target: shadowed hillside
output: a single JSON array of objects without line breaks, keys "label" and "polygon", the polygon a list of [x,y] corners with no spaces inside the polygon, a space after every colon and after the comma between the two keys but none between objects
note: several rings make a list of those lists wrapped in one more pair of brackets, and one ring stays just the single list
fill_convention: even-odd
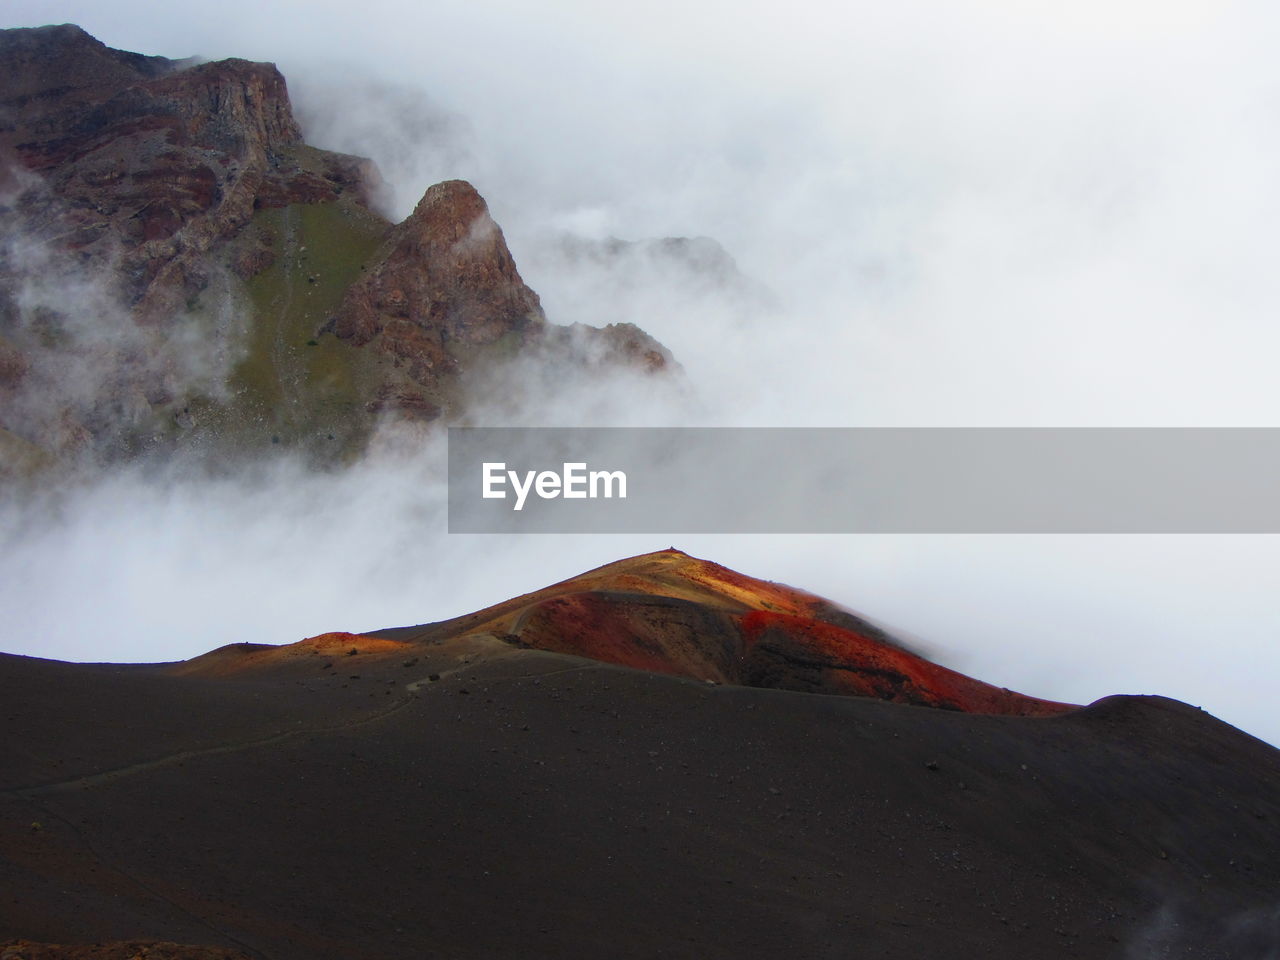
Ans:
[{"label": "shadowed hillside", "polygon": [[[984,689],[902,651],[885,632],[811,594],[750,578],[672,550],[620,562],[462,619],[369,635],[329,634],[283,648],[235,644],[185,663],[148,666],[82,665],[0,656],[7,747],[0,765],[0,938],[79,944],[142,939],[211,946],[257,958],[540,957],[991,957],[1012,958],[1255,957],[1275,946],[1268,919],[1280,879],[1280,767],[1276,750],[1189,706],[1157,697],[1113,697],[1077,710],[1001,692],[996,705],[1036,704],[1040,716],[992,715],[988,699],[940,710],[860,695],[831,696],[750,685],[722,644],[753,662],[752,645],[810,643],[815,662],[779,686],[829,690],[826,673],[860,677],[860,656],[888,658],[912,680],[879,693],[941,696]],[[634,659],[642,650],[658,669],[637,669],[591,658]],[[572,619],[558,604],[569,601],[606,618]]]}]

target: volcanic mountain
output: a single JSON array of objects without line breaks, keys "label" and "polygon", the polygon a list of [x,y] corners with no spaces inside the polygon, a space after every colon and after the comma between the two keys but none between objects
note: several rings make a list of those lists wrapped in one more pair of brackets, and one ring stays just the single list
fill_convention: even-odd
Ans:
[{"label": "volcanic mountain", "polygon": [[632,324],[560,327],[548,322],[537,295],[525,284],[486,203],[468,182],[453,179],[430,187],[409,218],[392,225],[376,208],[380,178],[371,161],[308,146],[293,114],[285,79],[273,65],[234,59],[212,62],[144,56],[108,48],[74,25],[0,31],[0,451],[33,467],[85,454],[106,461],[152,452],[207,449],[221,457],[283,445],[302,448],[322,463],[358,455],[377,420],[388,416],[422,422],[460,414],[472,399],[466,380],[525,355],[563,377],[587,368],[660,372],[671,365],[670,353]]},{"label": "volcanic mountain", "polygon": [[909,652],[886,630],[821,598],[669,550],[625,560],[453,621],[364,633],[332,633],[282,647],[235,643],[184,663],[128,666],[0,657],[7,739],[0,766],[0,938],[15,957],[63,956],[39,944],[82,944],[75,956],[107,958],[123,948],[158,956],[296,958],[688,957],[1089,958],[1264,956],[1274,945],[1274,895],[1280,880],[1280,753],[1191,706],[1158,697],[1110,697],[1084,708],[1032,699],[965,678]]},{"label": "volcanic mountain", "polygon": [[486,635],[520,647],[584,656],[604,662],[718,683],[861,696],[974,713],[1045,716],[1073,709],[1070,705],[1035,699],[977,681],[920,658],[880,627],[819,597],[792,588],[750,578],[722,566],[671,549],[614,563],[529,595],[445,623],[381,631],[373,636],[412,642],[431,642],[469,635]]}]

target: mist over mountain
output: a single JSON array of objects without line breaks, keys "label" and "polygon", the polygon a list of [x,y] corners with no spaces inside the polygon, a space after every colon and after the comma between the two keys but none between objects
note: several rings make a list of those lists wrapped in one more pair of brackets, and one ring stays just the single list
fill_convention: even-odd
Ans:
[{"label": "mist over mountain", "polygon": [[[793,18],[756,7],[726,21],[699,5],[678,11],[688,28],[675,34],[625,10],[611,16],[565,0],[545,17],[499,2],[423,12],[376,0],[362,12],[310,8],[304,15],[229,0],[224,14],[17,1],[13,23],[80,22],[117,49],[280,62],[304,140],[320,149],[373,156],[384,175],[372,208],[392,222],[408,217],[431,184],[461,179],[479,187],[526,283],[554,324],[634,322],[670,348],[687,375],[680,382],[613,362],[582,379],[526,350],[493,375],[463,363],[455,389],[476,403],[467,422],[513,425],[1263,425],[1275,421],[1270,356],[1275,278],[1261,257],[1276,201],[1273,136],[1262,122],[1271,67],[1250,12],[1191,3],[1154,21],[1134,9],[1087,5],[1077,13],[907,6]],[[0,604],[10,611],[5,650],[67,658],[152,660],[195,655],[232,637],[271,643],[345,625],[459,614],[592,565],[667,545],[670,536],[458,539],[443,532],[443,443],[433,442],[427,392],[412,386],[347,409],[374,428],[362,455],[339,476],[325,476],[344,434],[317,430],[335,415],[305,402],[272,410],[273,424],[241,416],[231,441],[260,462],[195,482],[188,459],[219,467],[216,411],[278,401],[271,350],[242,352],[247,309],[192,317],[158,335],[130,318],[106,277],[60,277],[61,266],[26,270],[28,303],[65,315],[80,347],[21,357],[0,348],[0,381],[25,369],[23,398],[6,388],[4,410],[96,464],[84,424],[161,444],[42,502],[0,502]],[[707,556],[843,596],[920,637],[952,668],[1075,703],[1124,689],[1168,692],[1275,740],[1266,665],[1273,663],[1275,541],[1268,537],[923,537],[687,538],[681,544]],[[748,283],[722,286],[651,251],[677,237],[715,237]],[[305,322],[279,358],[330,375],[345,350],[334,335],[311,336],[333,313],[309,310],[316,292],[293,302]],[[135,381],[142,356],[214,399],[161,417]],[[335,275],[277,263],[250,281],[270,291]],[[8,433],[4,464],[48,464],[48,451]],[[42,383],[74,401],[75,417],[41,401]],[[619,248],[619,256],[564,255],[562,236],[574,247]],[[338,376],[320,394],[350,400]],[[244,283],[213,272],[209,291]],[[475,563],[491,572],[484,583],[464,573]]]},{"label": "mist over mountain", "polygon": [[0,143],[5,158],[4,259],[0,265],[3,425],[10,473],[80,456],[97,463],[197,451],[221,459],[250,459],[277,446],[300,450],[314,463],[348,462],[362,454],[380,420],[427,422],[458,419],[470,405],[459,383],[533,352],[562,379],[579,367],[620,364],[658,373],[671,365],[670,353],[632,324],[557,327],[547,321],[537,295],[525,285],[483,198],[463,180],[431,186],[409,216],[394,226],[374,210],[383,179],[369,160],[310,147],[293,116],[284,77],[269,63],[174,61],[111,50],[74,25],[3,31],[0,106],[6,120]]},{"label": "mist over mountain", "polygon": [[[786,587],[635,537],[460,537],[444,532],[444,424],[603,425],[1265,421],[1275,407],[1267,364],[1272,283],[1253,242],[1274,204],[1267,131],[1252,118],[1266,74],[1234,19],[1179,6],[1154,19],[1087,9],[1046,26],[1032,14],[895,8],[849,29],[746,7],[728,21],[695,4],[678,14],[541,16],[502,3],[421,13],[398,5],[244,13],[233,1],[196,36],[165,17],[99,21],[139,49],[217,54],[177,60],[114,49],[74,25],[0,31],[0,605],[6,612],[0,670],[9,746],[0,765],[0,951],[8,958],[228,960],[241,957],[762,956],[1254,957],[1274,953],[1276,750],[1215,716],[1271,739],[1275,547],[1264,538],[686,538],[689,548],[816,591]],[[1116,38],[1142,38],[1142,70]]]}]

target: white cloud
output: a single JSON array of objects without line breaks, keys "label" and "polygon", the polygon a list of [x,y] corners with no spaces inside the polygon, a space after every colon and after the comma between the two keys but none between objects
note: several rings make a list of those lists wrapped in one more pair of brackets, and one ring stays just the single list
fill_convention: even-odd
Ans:
[{"label": "white cloud", "polygon": [[[669,416],[737,423],[983,425],[1277,425],[1277,272],[1269,261],[1280,207],[1280,137],[1274,124],[1280,69],[1266,43],[1276,15],[1256,4],[1207,2],[802,4],[663,2],[631,8],[582,3],[252,4],[231,0],[213,9],[51,2],[10,4],[14,24],[74,20],[115,46],[169,55],[243,56],[280,62],[311,124],[343,149],[382,151],[401,210],[431,176],[466,176],[485,194],[528,280],[550,307],[634,320],[676,349],[700,397]],[[403,492],[413,474],[401,468],[297,484],[297,502],[238,488],[156,490],[115,480],[69,506],[64,524],[33,534],[1,562],[9,648],[80,657],[184,656],[223,640],[289,641],[310,632],[446,617],[631,552],[665,546],[670,538],[536,538],[515,542],[446,538],[434,510]],[[1171,693],[1279,741],[1267,682],[1275,667],[1277,542],[1272,538],[912,538],[680,538],[678,545],[753,573],[806,586],[923,636],[963,670],[1036,694],[1087,699],[1114,691]],[[712,236],[779,302],[756,316],[663,277],[661,287],[602,285],[537,253],[549,229],[606,237]],[[394,97],[326,115],[322,98],[336,76],[398,83],[455,121],[446,131],[397,127]],[[92,597],[101,615],[70,615],[74,595]],[[604,414],[622,416],[627,396],[602,401]]]}]

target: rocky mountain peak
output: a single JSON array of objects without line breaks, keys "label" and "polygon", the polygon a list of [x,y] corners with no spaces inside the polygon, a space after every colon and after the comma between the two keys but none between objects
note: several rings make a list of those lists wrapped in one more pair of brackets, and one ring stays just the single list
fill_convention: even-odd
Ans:
[{"label": "rocky mountain peak", "polygon": [[285,80],[274,64],[229,59],[200,65],[171,74],[148,85],[150,95],[167,99],[163,104],[184,120],[184,131],[193,143],[259,163],[282,149],[302,142],[302,134],[294,118]]},{"label": "rocky mountain peak", "polygon": [[98,174],[100,188],[110,188],[116,181],[104,167],[120,174],[126,160],[136,166],[175,160],[183,150],[213,151],[214,156],[183,158],[190,164],[213,161],[225,167],[264,169],[281,152],[302,143],[302,134],[292,114],[286,82],[274,65],[234,59],[199,64],[129,54],[108,48],[75,27],[55,27],[0,32],[0,145],[10,148],[26,168],[57,178],[67,176],[69,166],[90,163]]},{"label": "rocky mountain peak", "polygon": [[470,183],[456,179],[431,186],[410,216],[394,228],[377,261],[350,290],[333,324],[338,336],[361,346],[379,338],[384,349],[407,360],[418,354],[410,374],[421,383],[454,366],[449,344],[489,345],[509,334],[519,335],[539,329],[545,320],[537,295],[522,281],[501,231],[488,212],[487,204]]},{"label": "rocky mountain peak", "polygon": [[349,188],[365,195],[371,168],[368,162],[314,150],[314,156],[299,157],[303,136],[293,116],[285,80],[274,65],[237,59],[201,63],[138,55],[110,49],[75,26],[0,31],[0,152],[43,181],[18,199],[17,221],[7,224],[12,232],[54,239],[93,258],[124,257],[119,269],[126,299],[137,305],[140,316],[158,319],[199,292],[208,277],[207,265],[199,263],[214,245],[237,234],[257,207],[331,199]]},{"label": "rocky mountain peak", "polygon": [[406,228],[420,233],[422,243],[428,247],[449,247],[466,238],[480,220],[481,229],[493,224],[486,202],[469,182],[455,179],[435,184],[428,189],[404,224]]},{"label": "rocky mountain peak", "polygon": [[59,100],[84,90],[99,91],[105,88],[119,88],[168,73],[191,61],[178,61],[112,49],[76,25],[63,24],[29,28],[19,28],[0,31],[0,85],[8,108],[23,107],[39,110],[43,101]]},{"label": "rocky mountain peak", "polygon": [[[8,241],[0,250],[0,441],[59,457],[91,450],[112,457],[172,449],[301,444],[324,462],[357,453],[384,412],[426,421],[466,406],[474,388],[461,375],[491,371],[520,355],[534,371],[555,368],[554,378],[620,367],[659,371],[671,361],[665,350],[632,325],[558,327],[547,322],[537,294],[526,285],[485,201],[470,184],[458,179],[431,186],[408,219],[392,225],[370,206],[380,179],[371,161],[308,146],[295,119],[285,79],[273,64],[236,59],[207,62],[150,57],[111,49],[73,25],[0,31],[0,229]],[[68,354],[93,374],[74,392],[59,387]],[[80,293],[91,289],[98,300],[87,310]],[[88,337],[77,313],[95,316]]]}]

